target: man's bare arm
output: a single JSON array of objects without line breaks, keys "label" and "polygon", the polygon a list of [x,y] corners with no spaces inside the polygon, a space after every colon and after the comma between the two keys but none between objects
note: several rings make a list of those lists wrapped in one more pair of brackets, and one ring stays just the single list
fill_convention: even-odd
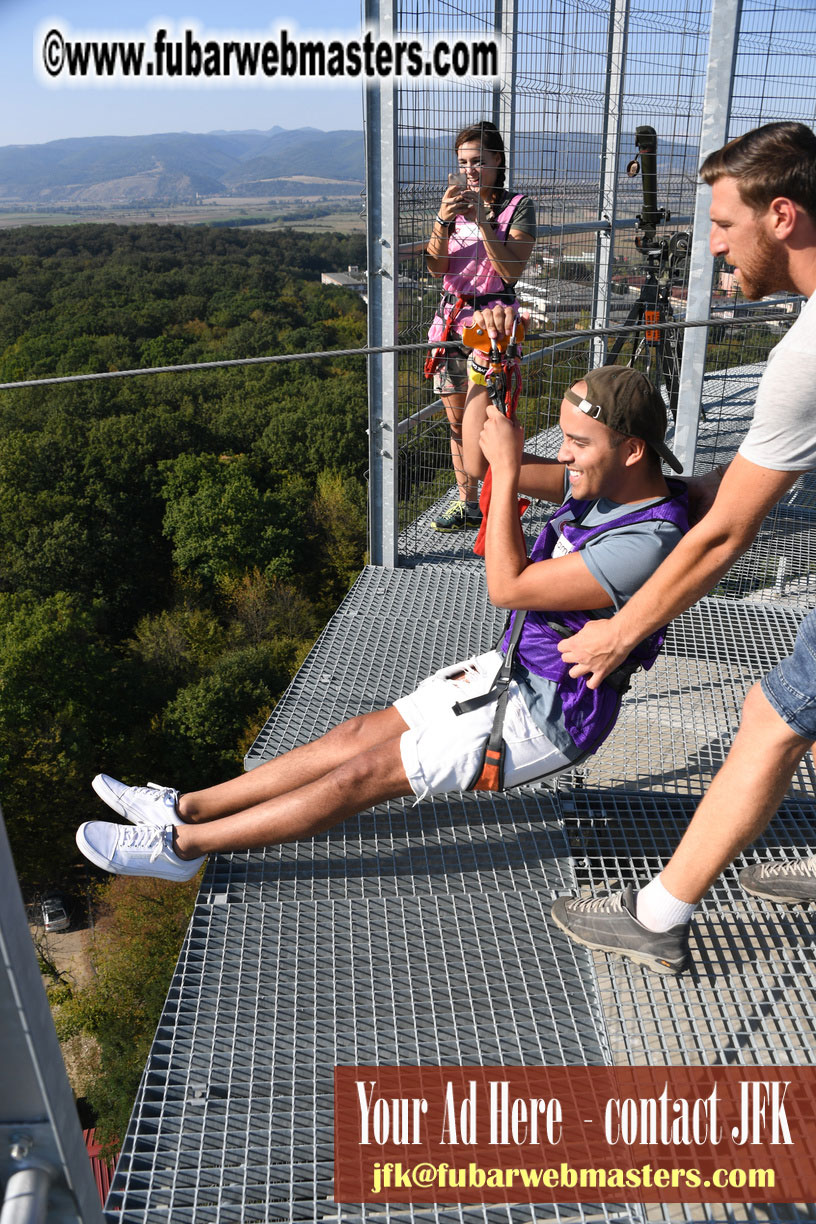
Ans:
[{"label": "man's bare arm", "polygon": [[521,457],[521,466],[518,479],[518,491],[522,495],[560,505],[565,497],[564,477],[565,465],[551,458],[544,458],[524,452]]},{"label": "man's bare arm", "polygon": [[689,501],[689,521],[691,525],[696,524],[713,506],[723,477],[729,465],[723,464],[716,467],[711,471],[695,477],[684,478],[688,493]]},{"label": "man's bare arm", "polygon": [[521,430],[490,404],[487,419],[479,442],[494,474],[490,508],[486,530],[486,574],[490,599],[495,606],[513,609],[538,609],[561,610],[594,609],[612,606],[612,598],[591,573],[578,551],[562,557],[529,563],[518,516],[517,493],[522,454],[523,436]]},{"label": "man's bare arm", "polygon": [[703,519],[686,535],[654,574],[615,616],[607,620],[591,622],[578,634],[558,644],[563,658],[573,665],[570,675],[590,675],[588,686],[594,688],[625,659],[637,643],[689,607],[710,590],[731,565],[752,543],[765,516],[802,473],[776,471],[758,466],[737,455],[725,473],[713,506]]}]

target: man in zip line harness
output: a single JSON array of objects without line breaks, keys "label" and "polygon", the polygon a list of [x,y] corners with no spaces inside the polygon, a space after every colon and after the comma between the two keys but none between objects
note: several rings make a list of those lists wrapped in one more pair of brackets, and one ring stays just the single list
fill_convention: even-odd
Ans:
[{"label": "man in zip line harness", "polygon": [[[668,489],[660,459],[680,468],[664,441],[667,414],[660,395],[642,373],[617,366],[593,371],[568,392],[561,404],[562,445],[556,461],[522,454],[522,431],[491,404],[480,443],[493,472],[493,492],[486,533],[486,573],[490,598],[496,606],[518,610],[504,643],[517,638],[511,679],[498,649],[439,671],[388,709],[350,719],[319,738],[218,786],[184,794],[161,786],[127,786],[101,773],[92,783],[98,795],[136,827],[97,822],[83,824],[76,835],[79,848],[95,865],[116,873],[190,879],[209,853],[252,849],[311,836],[370,806],[412,793],[421,798],[445,791],[520,785],[570,765],[599,746],[613,726],[628,675],[639,665],[650,667],[663,641],[660,629],[638,648],[612,682],[591,691],[582,679],[572,680],[556,649],[562,635],[621,607],[678,542],[688,525],[685,486]],[[527,557],[517,511],[518,490],[557,503],[569,494]],[[484,770],[488,741],[499,723],[501,768]]]},{"label": "man in zip line harness", "polygon": [[[772,352],[758,388],[752,426],[721,481],[713,506],[624,610],[603,624],[592,624],[559,645],[572,676],[587,676],[591,687],[599,685],[641,638],[692,605],[711,588],[753,541],[765,516],[804,471],[816,470],[816,135],[804,124],[778,121],[750,131],[707,157],[699,173],[712,188],[710,250],[731,263],[745,296],[755,300],[777,291],[793,291],[809,298],[795,324]],[[748,691],[734,744],[665,869],[642,889],[580,901],[560,899],[553,908],[553,919],[578,943],[631,958],[663,974],[684,969],[690,923],[695,907],[723,870],[766,828],[783,798],[799,763],[816,739],[816,613],[810,612],[799,628],[793,653]],[[816,856],[752,865],[740,871],[739,881],[748,894],[783,904],[816,900]]]}]

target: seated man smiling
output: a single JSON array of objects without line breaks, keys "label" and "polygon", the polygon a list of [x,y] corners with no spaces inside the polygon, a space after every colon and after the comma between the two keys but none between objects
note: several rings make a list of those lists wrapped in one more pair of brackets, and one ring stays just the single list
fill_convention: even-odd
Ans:
[{"label": "seated man smiling", "polygon": [[[664,442],[667,415],[660,395],[642,373],[619,366],[594,370],[567,392],[560,408],[561,448],[555,461],[524,454],[522,430],[491,406],[481,436],[481,447],[492,470],[492,496],[485,543],[488,591],[495,606],[525,611],[516,648],[503,725],[505,786],[513,787],[563,768],[597,747],[609,733],[619,710],[621,686],[606,682],[594,691],[569,675],[557,649],[559,639],[595,616],[612,616],[669,554],[688,526],[685,486],[667,487],[660,460],[681,469]],[[511,633],[509,629],[500,648],[441,670],[389,708],[350,719],[308,745],[301,746],[220,785],[182,794],[168,787],[127,785],[101,774],[93,782],[97,795],[136,827],[94,821],[82,825],[76,836],[81,851],[96,865],[110,872],[189,879],[210,853],[248,850],[315,835],[367,807],[412,793],[420,797],[475,787],[496,708],[495,683]],[[527,557],[517,511],[518,492],[561,504]],[[640,644],[627,662],[628,671],[652,664],[662,644],[662,630]]]}]

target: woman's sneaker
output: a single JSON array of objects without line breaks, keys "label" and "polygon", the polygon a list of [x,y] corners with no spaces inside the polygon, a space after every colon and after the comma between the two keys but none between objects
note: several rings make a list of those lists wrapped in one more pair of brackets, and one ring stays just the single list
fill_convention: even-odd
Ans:
[{"label": "woman's sneaker", "polygon": [[816,857],[811,856],[804,858],[769,862],[753,865],[741,870],[738,877],[741,887],[751,895],[761,899],[787,905],[808,903],[816,900]]},{"label": "woman's sneaker", "polygon": [[181,859],[173,848],[173,825],[163,828],[153,825],[143,824],[132,827],[104,822],[87,822],[77,830],[76,841],[83,854],[95,865],[113,874],[154,877],[186,882],[194,877],[205,861],[205,857],[188,860]]},{"label": "woman's sneaker", "polygon": [[433,522],[434,529],[443,532],[452,532],[472,528],[478,528],[483,520],[481,510],[470,510],[466,502],[457,499],[449,505]]},{"label": "woman's sneaker", "polygon": [[145,824],[163,828],[169,824],[180,825],[184,823],[178,813],[177,805],[179,794],[177,790],[150,782],[145,786],[129,786],[105,774],[98,774],[93,780],[92,785],[95,792],[110,808],[134,824]]}]

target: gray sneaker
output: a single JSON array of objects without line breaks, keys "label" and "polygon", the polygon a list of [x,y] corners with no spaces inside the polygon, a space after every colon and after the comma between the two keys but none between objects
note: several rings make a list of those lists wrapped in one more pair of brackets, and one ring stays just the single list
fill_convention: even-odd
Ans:
[{"label": "gray sneaker", "polygon": [[467,503],[461,500],[455,500],[431,523],[434,529],[441,532],[453,532],[471,528],[478,528],[482,521],[481,509],[474,512],[468,509]]},{"label": "gray sneaker", "polygon": [[816,857],[812,857],[755,864],[741,870],[738,877],[741,887],[750,894],[761,899],[787,905],[798,904],[816,901]]},{"label": "gray sneaker", "polygon": [[163,828],[169,824],[180,825],[184,823],[178,814],[177,806],[179,792],[172,788],[149,782],[146,786],[130,786],[105,774],[99,774],[92,780],[92,786],[97,795],[113,810],[134,824],[147,824]]},{"label": "gray sneaker", "polygon": [[664,932],[655,932],[642,925],[636,918],[635,897],[632,887],[628,886],[623,892],[581,900],[559,898],[555,902],[551,910],[553,921],[577,943],[596,950],[627,957],[661,974],[679,974],[687,966],[690,923],[679,924]]}]

